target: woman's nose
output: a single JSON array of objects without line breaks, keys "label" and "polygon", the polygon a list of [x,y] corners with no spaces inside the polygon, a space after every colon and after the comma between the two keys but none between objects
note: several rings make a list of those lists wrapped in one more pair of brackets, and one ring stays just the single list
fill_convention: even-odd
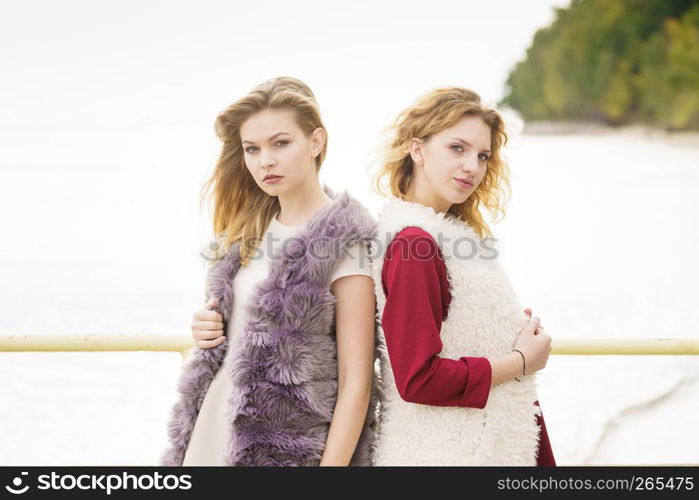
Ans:
[{"label": "woman's nose", "polygon": [[468,155],[464,160],[462,167],[463,170],[474,174],[477,172],[480,166],[479,164],[479,160],[477,155]]},{"label": "woman's nose", "polygon": [[263,167],[270,167],[276,165],[276,161],[271,153],[262,153],[260,159],[262,168]]}]

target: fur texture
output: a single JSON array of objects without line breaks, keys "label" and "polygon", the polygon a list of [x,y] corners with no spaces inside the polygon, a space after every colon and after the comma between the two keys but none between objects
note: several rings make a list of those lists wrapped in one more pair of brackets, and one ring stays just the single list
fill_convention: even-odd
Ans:
[{"label": "fur texture", "polygon": [[[398,393],[390,366],[383,330],[379,332],[382,377],[381,416],[375,451],[375,465],[536,465],[539,431],[535,417],[541,410],[534,404],[537,399],[534,375],[503,383],[491,388],[485,408],[445,407],[417,404],[404,401]],[[393,238],[405,227],[417,226],[429,233],[437,242],[447,267],[452,297],[447,318],[441,327],[442,357],[457,359],[462,356],[484,356],[492,359],[511,352],[515,339],[527,320],[507,277],[496,260],[492,248],[488,248],[468,225],[453,217],[436,213],[432,208],[392,197],[383,208],[378,229],[380,240],[372,246],[374,279],[380,320],[386,301],[381,281],[384,253]],[[476,247],[478,252],[466,259]]]},{"label": "fur texture", "polygon": [[[179,400],[173,408],[168,431],[170,445],[161,458],[161,465],[178,466],[182,464],[197,416],[209,385],[222,363],[229,345],[233,345],[230,375],[234,388],[225,411],[233,430],[225,452],[226,464],[238,466],[318,466],[324,448],[337,397],[337,359],[334,316],[335,299],[330,289],[330,278],[339,261],[336,251],[345,249],[359,240],[367,244],[376,236],[376,222],[364,207],[345,192],[338,196],[326,187],[325,191],[335,201],[313,216],[280,257],[273,259],[268,277],[257,286],[248,310],[249,317],[235,342],[226,341],[211,349],[194,348],[184,367],[178,383]],[[217,311],[223,316],[225,332],[233,302],[232,281],[240,267],[239,245],[232,245],[229,251],[207,274],[206,299],[214,298],[220,302]],[[379,390],[376,375],[372,384],[371,400],[362,432],[350,465],[371,465]],[[378,359],[378,338],[375,334],[375,359]]]}]

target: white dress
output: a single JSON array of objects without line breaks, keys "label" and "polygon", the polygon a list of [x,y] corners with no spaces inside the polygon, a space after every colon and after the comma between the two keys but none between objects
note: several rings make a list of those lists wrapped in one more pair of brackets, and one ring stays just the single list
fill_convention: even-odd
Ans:
[{"label": "white dress", "polygon": [[[224,450],[230,436],[231,424],[226,417],[225,409],[233,387],[228,368],[241,327],[247,322],[245,306],[251,299],[256,285],[268,276],[271,261],[270,254],[282,247],[287,239],[294,237],[304,226],[290,226],[280,223],[275,216],[271,221],[259,248],[260,257],[252,259],[247,266],[240,268],[233,281],[234,300],[229,323],[226,332],[228,348],[222,365],[211,382],[201,406],[183,462],[183,466],[197,466],[226,465],[224,458]],[[365,275],[371,277],[371,264],[361,245],[357,243],[347,250],[349,255],[342,258],[331,279],[331,283],[342,277],[352,275]]]}]

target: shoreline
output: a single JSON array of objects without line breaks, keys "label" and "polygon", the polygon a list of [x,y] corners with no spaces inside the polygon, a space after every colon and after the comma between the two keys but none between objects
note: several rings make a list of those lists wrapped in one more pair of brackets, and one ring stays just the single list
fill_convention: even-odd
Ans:
[{"label": "shoreline", "polygon": [[617,127],[591,122],[563,121],[525,121],[522,130],[522,135],[612,135],[620,137],[659,141],[676,146],[694,148],[699,148],[699,131],[675,131],[671,132],[661,129],[639,124],[626,125]]}]

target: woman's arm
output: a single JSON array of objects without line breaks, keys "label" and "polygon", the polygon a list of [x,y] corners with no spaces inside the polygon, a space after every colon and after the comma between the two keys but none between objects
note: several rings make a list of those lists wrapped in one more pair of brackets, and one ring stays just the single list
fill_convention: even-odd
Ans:
[{"label": "woman's arm", "polygon": [[522,376],[524,367],[521,355],[517,352],[514,351],[497,358],[490,360],[492,368],[492,376],[491,385],[494,386],[506,381],[511,380],[516,377]]},{"label": "woman's arm", "polygon": [[484,408],[490,392],[492,371],[489,360],[484,357],[464,356],[456,360],[438,356],[443,347],[440,335],[442,321],[451,299],[449,292],[447,272],[436,242],[428,232],[416,227],[409,227],[399,233],[387,249],[382,272],[382,279],[386,300],[382,318],[382,325],[388,353],[398,392],[408,402],[438,406],[454,406]]},{"label": "woman's arm", "polygon": [[338,465],[343,467],[348,465],[354,452],[365,421],[369,405],[374,366],[375,298],[373,281],[370,277],[362,275],[350,275],[335,280],[331,287],[336,299],[336,329],[338,364],[338,396],[324,452],[319,465],[324,466]]},{"label": "woman's arm", "polygon": [[395,237],[386,252],[382,274],[382,282],[386,300],[382,318],[382,325],[392,369],[399,394],[405,401],[436,406],[454,406],[484,408],[489,396],[490,388],[521,375],[523,371],[523,362],[519,353],[514,352],[495,358],[463,356],[458,359],[443,358],[439,356],[443,346],[440,334],[443,319],[446,315],[451,298],[446,268],[437,244],[432,235],[417,227],[407,227]]}]

